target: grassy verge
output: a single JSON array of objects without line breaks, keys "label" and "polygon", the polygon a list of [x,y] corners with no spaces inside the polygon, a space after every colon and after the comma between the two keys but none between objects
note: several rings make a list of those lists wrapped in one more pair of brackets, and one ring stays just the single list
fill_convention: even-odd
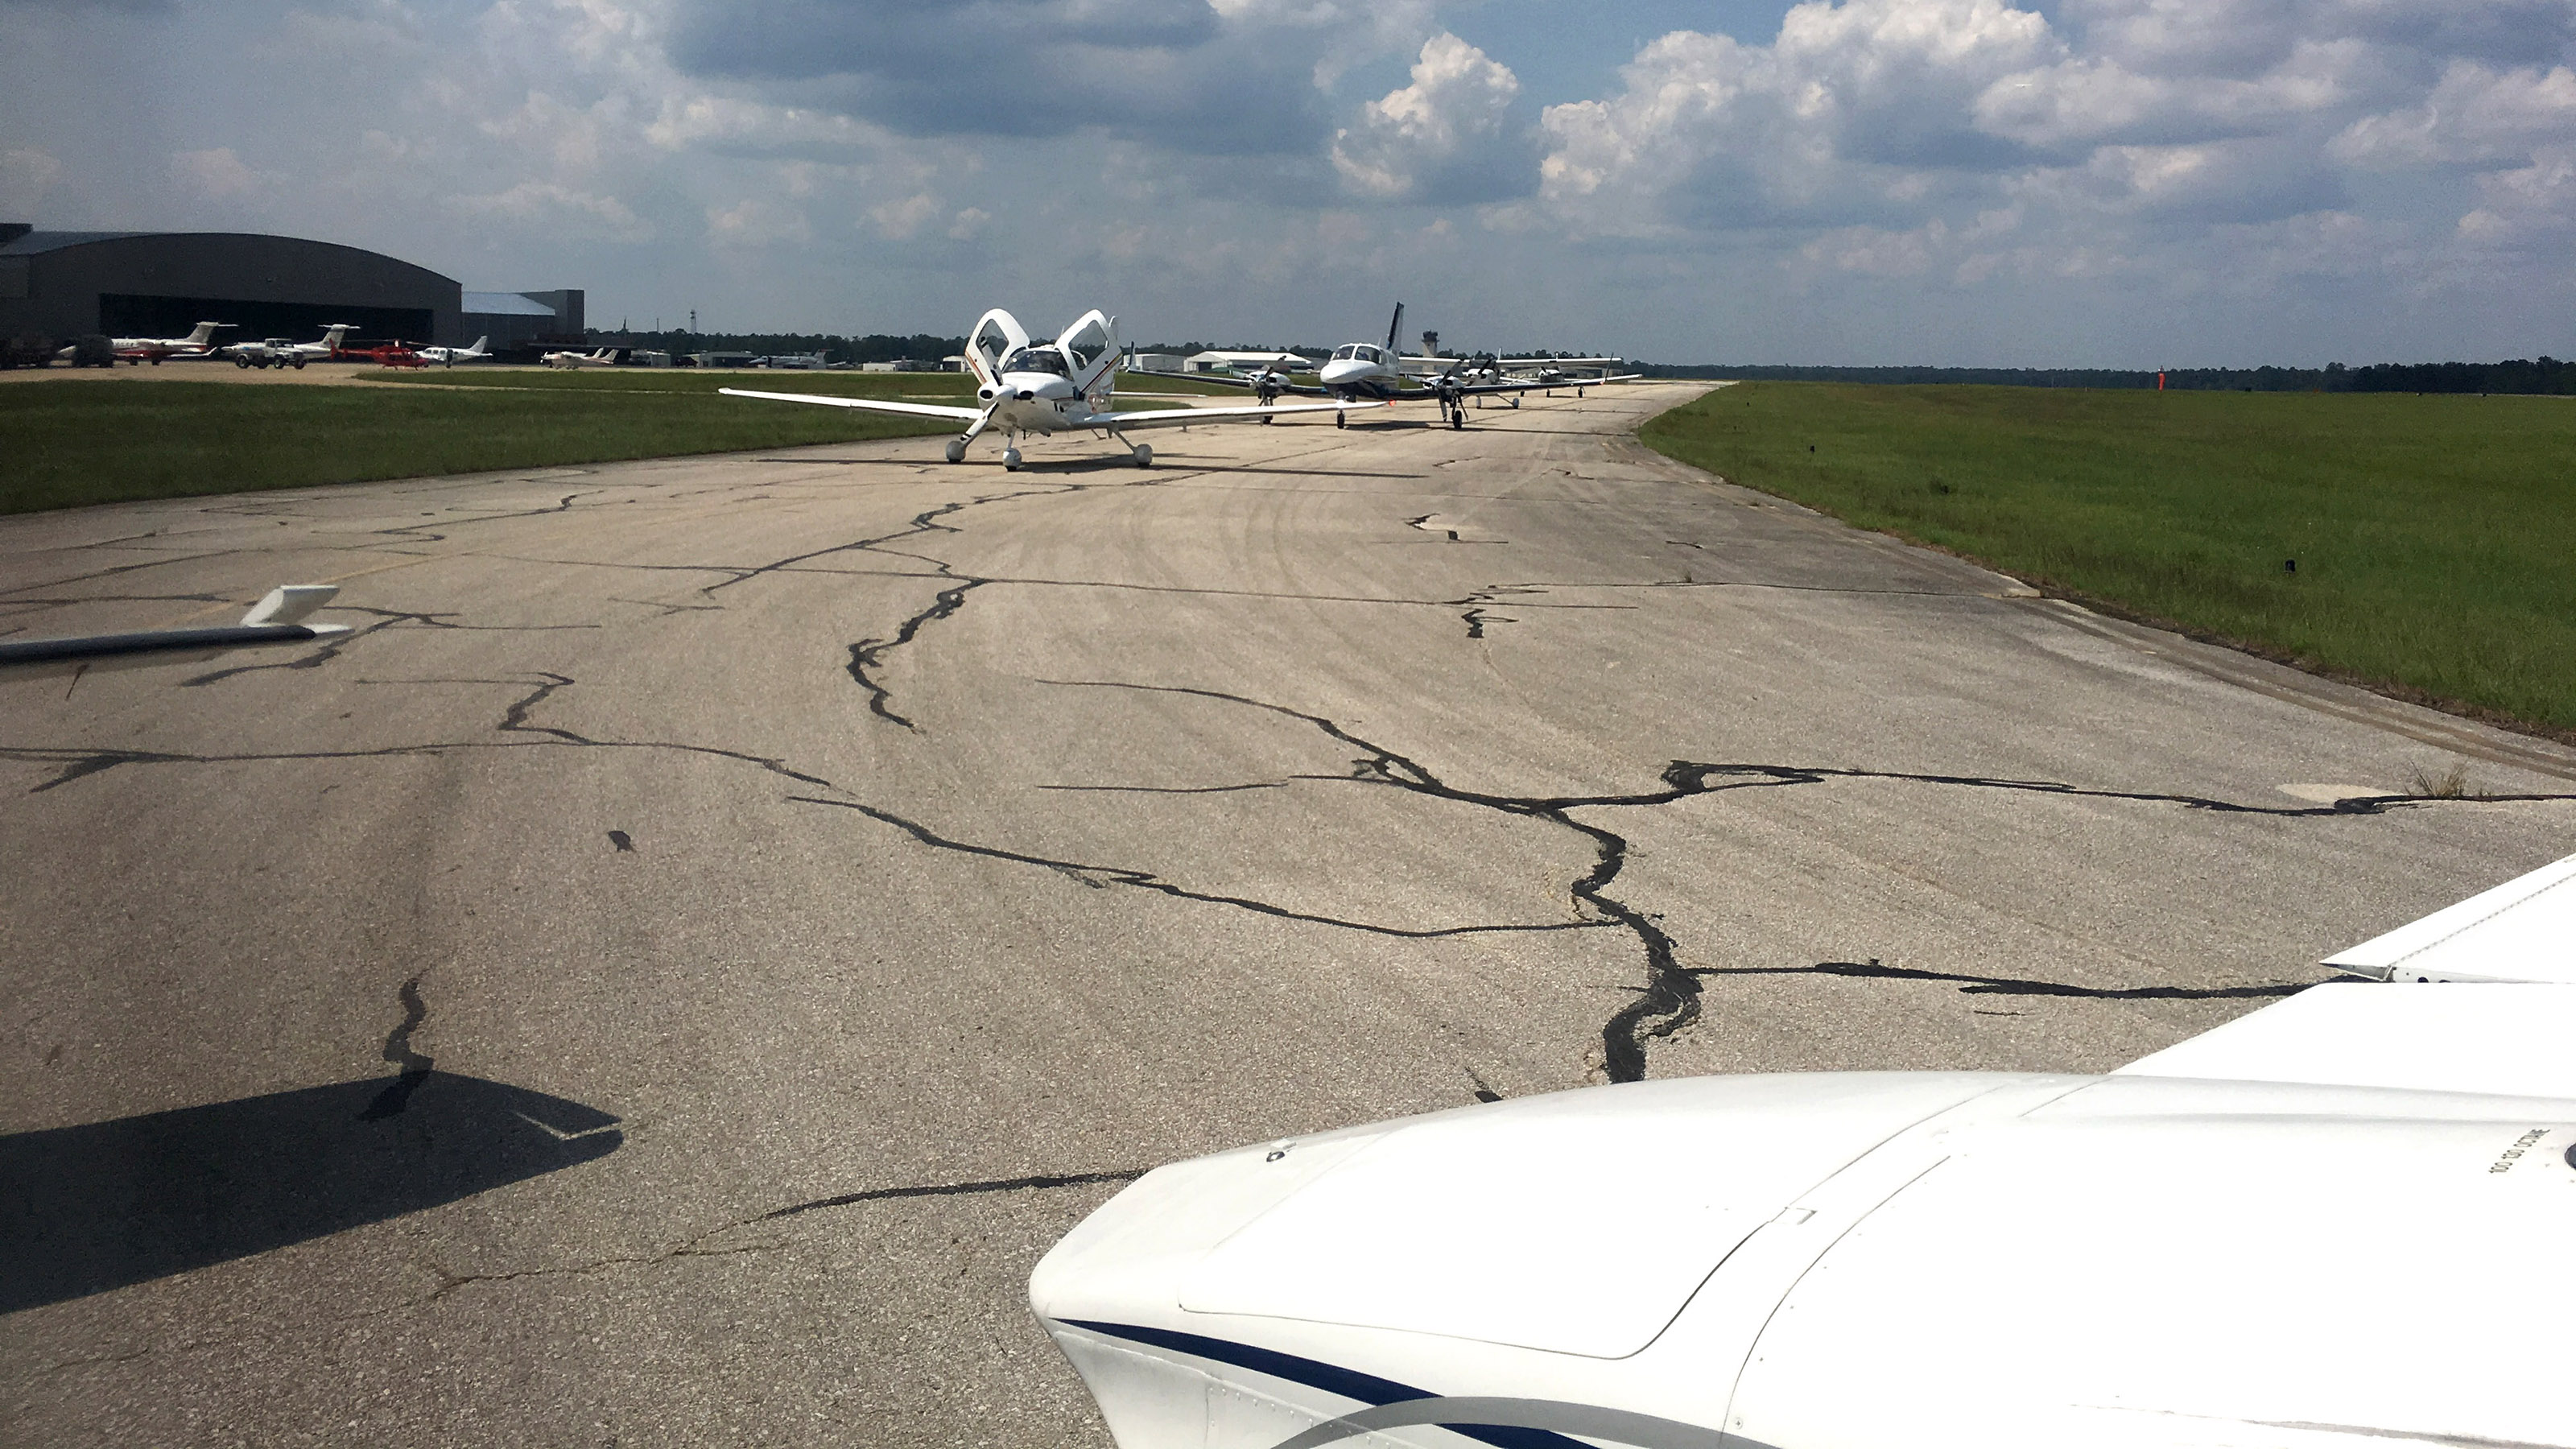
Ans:
[{"label": "grassy verge", "polygon": [[[485,385],[469,389],[242,385],[221,383],[49,381],[0,387],[0,512],[21,512],[95,503],[944,433],[954,425],[839,409],[766,404],[718,397],[706,389]],[[567,380],[596,379],[601,373],[554,374]]]},{"label": "grassy verge", "polygon": [[462,366],[453,368],[381,369],[365,373],[366,380],[419,384],[447,388],[504,389],[562,393],[715,394],[722,388],[846,396],[971,402],[975,382],[969,375],[933,373],[903,374],[754,369],[714,371],[691,369],[597,368],[559,370]]},{"label": "grassy verge", "polygon": [[[722,388],[916,400],[951,399],[971,403],[975,385],[971,375],[950,373],[899,374],[784,370],[725,370],[614,368],[559,370],[469,367],[383,370],[367,373],[369,380],[456,387],[711,394]],[[1121,373],[1116,380],[1118,393],[1179,393],[1250,398],[1246,389],[1179,375]]]},{"label": "grassy verge", "polygon": [[2414,697],[2460,705],[2565,737],[2576,728],[2576,400],[2363,394],[2260,394],[1757,383],[1722,389],[1650,421],[1642,440],[1677,459],[1853,522],[1958,552],[2050,589]]}]

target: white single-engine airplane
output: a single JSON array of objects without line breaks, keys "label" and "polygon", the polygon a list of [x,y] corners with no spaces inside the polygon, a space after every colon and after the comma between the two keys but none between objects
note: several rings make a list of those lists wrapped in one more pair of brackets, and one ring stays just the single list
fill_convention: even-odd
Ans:
[{"label": "white single-engine airplane", "polygon": [[549,368],[571,369],[612,366],[616,364],[620,349],[609,347],[602,347],[588,354],[567,350],[544,353],[540,361]]},{"label": "white single-engine airplane", "polygon": [[1264,404],[1283,394],[1392,401],[1420,398],[1437,402],[1452,429],[1465,427],[1465,398],[1509,394],[1518,407],[1518,394],[1564,386],[1584,387],[1614,378],[1511,377],[1468,358],[1407,358],[1397,348],[1405,305],[1396,304],[1385,345],[1358,343],[1341,345],[1315,369],[1316,383],[1298,384],[1276,364],[1249,375],[1203,375],[1212,380],[1251,388]]},{"label": "white single-engine airplane", "polygon": [[2576,855],[2327,960],[2379,982],[2324,983],[2102,1076],[1952,1072],[1777,1074],[1658,1081],[1557,1093],[1258,1145],[1149,1172],[1077,1227],[1037,1265],[1033,1310],[1091,1389],[1121,1449],[1317,1449],[1328,1444],[1665,1449],[2529,1449],[2576,1439]]},{"label": "white single-engine airplane", "polygon": [[1279,414],[1342,411],[1381,405],[1370,401],[1283,407],[1191,408],[1119,412],[1111,409],[1118,354],[1114,319],[1095,309],[1071,325],[1052,343],[1036,343],[1010,312],[989,310],[972,331],[965,356],[977,379],[980,409],[879,399],[719,388],[729,396],[823,405],[956,420],[968,424],[963,434],[947,443],[947,462],[962,462],[967,448],[986,429],[999,426],[1005,433],[1004,465],[1013,471],[1023,466],[1022,435],[1091,430],[1127,446],[1137,466],[1151,466],[1152,448],[1124,436],[1128,431],[1232,422],[1261,422]]},{"label": "white single-engine airplane", "polygon": [[460,362],[469,362],[488,358],[490,354],[487,349],[488,339],[488,335],[478,337],[470,347],[463,348],[428,346],[413,349],[419,358],[426,364],[450,366]]}]

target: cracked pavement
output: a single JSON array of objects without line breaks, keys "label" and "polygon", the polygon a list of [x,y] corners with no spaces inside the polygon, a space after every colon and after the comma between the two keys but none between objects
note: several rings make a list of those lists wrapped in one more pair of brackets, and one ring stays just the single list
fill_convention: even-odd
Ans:
[{"label": "cracked pavement", "polygon": [[[2314,959],[2565,853],[2576,832],[2576,755],[2081,611],[1653,457],[1625,434],[1692,389],[1659,385],[1477,413],[1464,433],[1393,420],[1178,433],[1143,472],[1087,441],[1033,444],[1027,472],[938,464],[936,439],[267,493],[0,519],[0,629],[38,635],[209,622],[282,582],[336,582],[351,635],[293,654],[0,682],[0,962],[0,1173],[79,1168],[39,1197],[0,1176],[0,1227],[98,1247],[70,1218],[188,1241],[57,1269],[0,1320],[0,1420],[38,1442],[1107,1444],[1079,1386],[1025,1315],[1025,1273],[1052,1240],[1138,1171],[1176,1157],[1383,1117],[1644,1075],[1830,1068],[2106,1069],[2320,978]],[[2458,767],[2486,798],[2417,800],[2404,787]]]}]

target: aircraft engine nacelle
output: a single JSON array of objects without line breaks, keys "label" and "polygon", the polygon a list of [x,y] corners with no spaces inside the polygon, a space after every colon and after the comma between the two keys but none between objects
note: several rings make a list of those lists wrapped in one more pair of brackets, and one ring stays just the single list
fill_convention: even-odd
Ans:
[{"label": "aircraft engine nacelle", "polygon": [[1303,1449],[1374,1433],[1402,1443],[1577,1449],[1586,1441],[1674,1449],[2060,1449],[2064,1446],[2385,1446],[2392,1440],[2560,1445],[2576,1438],[2563,1365],[2576,1359],[2576,1256],[2560,1251],[2576,1221],[2576,1101],[2170,1078],[1851,1073],[1761,1075],[1598,1087],[1283,1141],[1166,1167],[1141,1178],[1059,1242],[1032,1276],[1032,1308],[1090,1387],[1122,1449]]}]

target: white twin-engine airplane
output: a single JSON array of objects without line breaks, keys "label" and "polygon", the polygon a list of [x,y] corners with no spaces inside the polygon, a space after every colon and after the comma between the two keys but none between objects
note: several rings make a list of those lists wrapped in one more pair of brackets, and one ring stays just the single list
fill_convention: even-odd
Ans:
[{"label": "white twin-engine airplane", "polygon": [[1152,448],[1124,436],[1134,430],[1233,422],[1263,422],[1279,415],[1302,412],[1342,412],[1381,404],[1352,402],[1284,407],[1184,408],[1120,412],[1111,410],[1118,356],[1114,319],[1097,310],[1085,314],[1051,343],[1036,343],[1009,312],[995,308],[981,318],[970,336],[965,358],[976,376],[981,409],[855,397],[720,388],[724,395],[953,419],[969,425],[945,447],[947,462],[962,462],[968,445],[990,427],[1005,432],[1004,465],[1014,471],[1024,464],[1019,442],[1024,434],[1050,435],[1062,431],[1094,431],[1127,446],[1137,466],[1151,466]]},{"label": "white twin-engine airplane", "polygon": [[2102,1076],[1950,1072],[1741,1075],[1581,1089],[1258,1145],[1149,1172],[1059,1241],[1033,1273],[1033,1310],[1092,1390],[1121,1449],[1317,1449],[1330,1444],[1674,1449],[2531,1449],[2576,1441],[2576,859],[2572,856],[2326,961],[2366,980],[2319,985]]}]

